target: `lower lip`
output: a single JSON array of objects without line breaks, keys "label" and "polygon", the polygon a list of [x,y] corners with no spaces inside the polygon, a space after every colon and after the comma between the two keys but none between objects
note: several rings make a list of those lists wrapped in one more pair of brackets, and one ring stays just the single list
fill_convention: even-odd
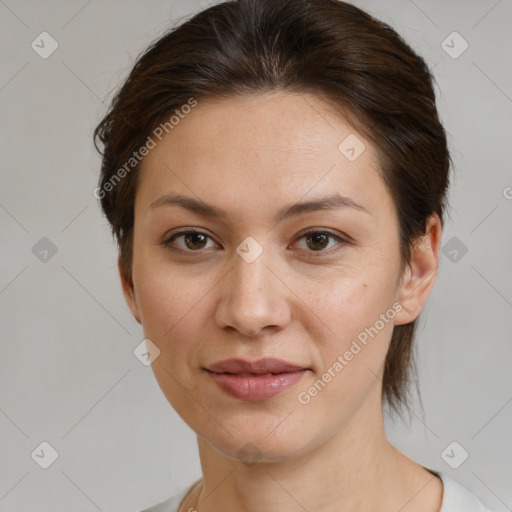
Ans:
[{"label": "lower lip", "polygon": [[233,397],[244,400],[255,401],[269,399],[279,394],[293,386],[301,379],[307,370],[301,370],[296,372],[284,373],[272,375],[250,376],[241,376],[233,374],[207,372],[221,389],[226,393]]}]

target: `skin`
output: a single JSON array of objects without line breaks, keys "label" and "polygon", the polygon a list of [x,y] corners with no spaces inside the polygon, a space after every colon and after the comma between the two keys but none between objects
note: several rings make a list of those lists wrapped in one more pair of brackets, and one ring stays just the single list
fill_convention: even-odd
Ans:
[{"label": "skin", "polygon": [[[180,510],[194,507],[202,512],[225,510],[281,512],[312,510],[323,512],[365,511],[438,512],[442,501],[442,480],[392,447],[385,436],[381,397],[383,366],[394,325],[409,323],[419,315],[435,281],[442,227],[436,214],[430,217],[426,234],[415,246],[411,263],[400,273],[398,222],[394,203],[380,175],[376,149],[327,103],[313,95],[277,92],[200,103],[143,159],[135,204],[133,275],[125,276],[119,265],[125,298],[134,316],[161,352],[151,366],[163,393],[180,416],[197,434],[204,481],[188,495]],[[266,402],[250,402],[232,398],[220,390],[203,368],[217,361],[237,357],[254,360],[268,355],[310,368],[298,384]],[[297,394],[313,385],[351,345],[361,331],[373,324],[398,300],[402,309],[306,406],[298,402]],[[274,215],[283,206],[332,194],[336,192],[362,205],[367,211],[349,207],[311,212],[275,224]],[[177,205],[150,208],[155,200],[168,193],[185,195],[227,210],[228,217],[222,221],[193,213]],[[349,134],[355,134],[367,147],[355,161],[349,161],[337,148]],[[251,235],[264,251],[250,264],[240,257],[235,249]],[[208,237],[190,242],[183,235],[166,247],[161,243],[179,228],[196,228]],[[249,466],[240,459],[240,450],[249,443],[258,449],[258,462]],[[339,236],[315,242],[302,235],[311,228]]]}]

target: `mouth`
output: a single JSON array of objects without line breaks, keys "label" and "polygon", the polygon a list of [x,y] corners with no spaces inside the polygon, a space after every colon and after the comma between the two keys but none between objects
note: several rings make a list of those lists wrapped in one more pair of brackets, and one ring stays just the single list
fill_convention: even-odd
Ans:
[{"label": "mouth", "polygon": [[267,400],[281,393],[295,385],[310,369],[278,359],[266,358],[252,362],[240,359],[225,360],[205,368],[207,373],[223,392],[235,398],[247,401],[260,401]]}]

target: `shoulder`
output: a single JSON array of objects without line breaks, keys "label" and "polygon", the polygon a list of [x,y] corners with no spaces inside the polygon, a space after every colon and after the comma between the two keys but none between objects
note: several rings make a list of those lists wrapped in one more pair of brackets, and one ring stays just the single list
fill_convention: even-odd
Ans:
[{"label": "shoulder", "polygon": [[483,505],[476,496],[467,489],[458,483],[446,474],[442,472],[435,472],[441,479],[443,483],[443,496],[441,508],[439,512],[492,512]]},{"label": "shoulder", "polygon": [[[443,496],[441,508],[439,512],[493,512],[485,507],[474,494],[451,478],[446,473],[430,470],[439,476],[443,483]],[[179,505],[185,496],[192,488],[195,483],[188,488],[176,495],[147,509],[142,510],[139,512],[176,512]]]}]

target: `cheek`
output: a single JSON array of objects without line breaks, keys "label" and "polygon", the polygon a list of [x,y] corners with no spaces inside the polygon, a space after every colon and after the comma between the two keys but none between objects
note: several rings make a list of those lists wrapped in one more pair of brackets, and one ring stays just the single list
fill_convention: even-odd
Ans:
[{"label": "cheek", "polygon": [[342,341],[346,342],[350,338],[379,319],[379,316],[392,306],[396,291],[394,268],[388,268],[374,264],[356,266],[347,272],[333,272],[329,278],[319,282],[310,279],[306,281],[302,280],[295,289],[299,297],[304,297],[302,309],[304,314],[303,321],[308,317],[318,325],[323,327],[325,334],[318,339],[331,340],[330,345],[337,347]]},{"label": "cheek", "polygon": [[185,266],[177,264],[171,264],[165,252],[157,248],[139,245],[134,255],[133,268],[133,276],[142,322],[145,332],[148,337],[154,336],[157,340],[173,335],[177,330],[181,331],[196,320],[195,325],[197,326],[198,316],[196,312],[202,307],[201,301],[214,284],[213,280],[203,273],[203,278],[197,279]]},{"label": "cheek", "polygon": [[335,290],[317,300],[315,311],[319,318],[314,321],[315,331],[310,333],[312,339],[316,339],[316,352],[318,356],[316,374],[303,386],[298,389],[297,400],[307,417],[317,410],[327,426],[333,426],[348,420],[352,416],[368,394],[378,386],[392,333],[395,311],[392,307],[392,296],[374,280],[348,281],[338,283]]},{"label": "cheek", "polygon": [[344,406],[348,412],[359,403],[368,391],[376,385],[381,374],[393,328],[393,320],[397,311],[393,309],[394,295],[395,268],[390,264],[387,268],[381,260],[381,265],[374,264],[360,265],[336,280],[331,279],[328,285],[320,286],[311,282],[304,283],[302,292],[308,296],[309,308],[303,308],[304,317],[298,320],[309,329],[310,339],[315,340],[317,359],[317,374],[314,378],[322,380],[312,388],[302,388],[304,401],[316,401],[317,406],[325,407],[332,401]]},{"label": "cheek", "polygon": [[181,416],[188,419],[190,415],[190,396],[201,397],[195,377],[190,371],[195,362],[194,356],[201,342],[201,333],[206,332],[207,316],[205,309],[208,290],[214,285],[207,280],[186,278],[179,267],[172,268],[168,265],[150,264],[134,266],[134,282],[138,284],[137,297],[145,337],[151,340],[160,349],[160,355],[152,362],[152,369],[159,386],[169,402]]}]

